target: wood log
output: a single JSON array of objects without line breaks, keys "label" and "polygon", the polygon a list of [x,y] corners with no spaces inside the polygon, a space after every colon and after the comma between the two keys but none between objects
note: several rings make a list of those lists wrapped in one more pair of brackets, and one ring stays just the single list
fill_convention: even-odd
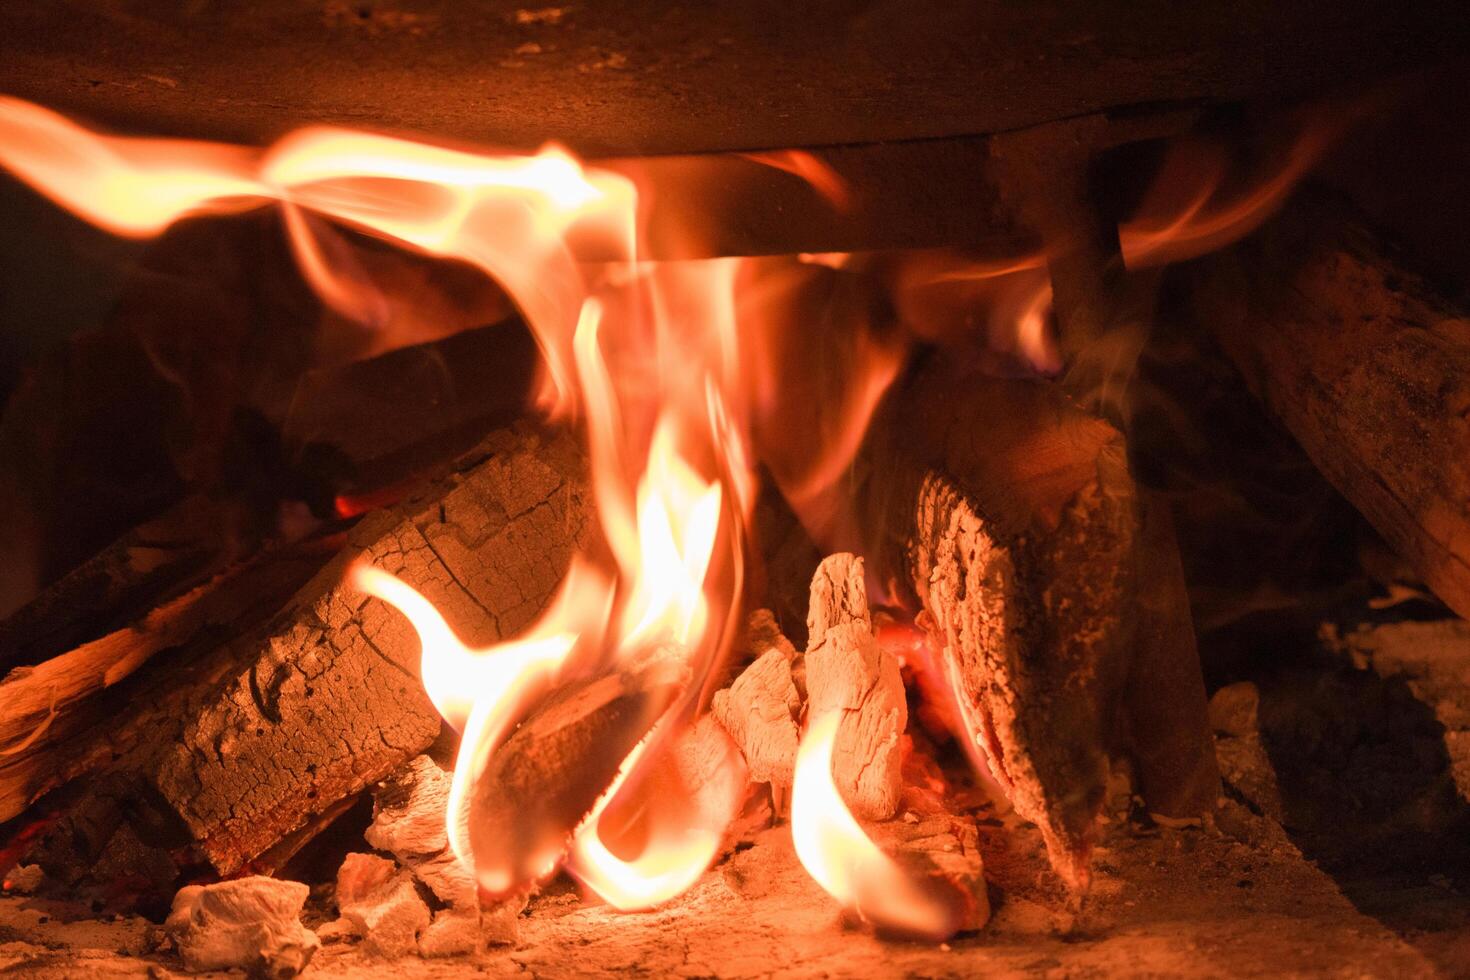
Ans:
[{"label": "wood log", "polygon": [[1120,704],[1132,637],[1137,506],[1121,434],[1109,424],[1074,407],[1054,385],[969,376],[934,361],[918,366],[876,424],[866,451],[874,469],[870,526],[882,538],[875,551],[882,579],[896,581],[912,595],[958,700],[968,739],[976,743],[1019,814],[1040,826],[1054,867],[1075,889],[1087,886],[1091,845],[1121,716]]},{"label": "wood log", "polygon": [[1287,428],[1324,475],[1357,508],[1435,593],[1461,616],[1470,616],[1470,341],[1470,320],[1373,235],[1349,206],[1323,192],[1307,190],[1258,233],[1227,252],[1208,257],[1187,270],[1194,317],[1211,329],[1254,393]]},{"label": "wood log", "polygon": [[0,622],[0,666],[6,669],[37,664],[141,619],[171,598],[169,590],[183,586],[184,590],[197,589],[212,573],[220,571],[198,534],[193,519],[204,510],[192,498],[127,532],[92,558],[87,560]]},{"label": "wood log", "polygon": [[272,845],[313,822],[430,745],[441,725],[418,680],[419,640],[402,616],[342,583],[350,563],[365,558],[395,573],[430,598],[469,643],[482,644],[513,635],[530,622],[553,594],[563,569],[590,532],[582,454],[571,435],[519,427],[492,434],[451,473],[398,506],[369,515],[349,533],[347,545],[265,622],[231,640],[204,634],[115,689],[112,704],[133,706],[91,738],[81,738],[46,758],[48,773],[27,794],[101,768],[133,775],[181,827],[218,874],[230,875],[256,861],[277,865],[288,856]]},{"label": "wood log", "polygon": [[[0,683],[0,814],[11,818],[63,776],[56,769],[56,759],[68,756],[72,740],[83,737],[117,709],[116,698],[107,697],[159,652],[182,647],[204,634],[213,637],[251,628],[275,612],[330,559],[341,543],[335,535],[269,550],[248,561],[237,564],[150,611],[137,622],[33,666],[16,667]],[[69,580],[62,592],[71,592]]]}]

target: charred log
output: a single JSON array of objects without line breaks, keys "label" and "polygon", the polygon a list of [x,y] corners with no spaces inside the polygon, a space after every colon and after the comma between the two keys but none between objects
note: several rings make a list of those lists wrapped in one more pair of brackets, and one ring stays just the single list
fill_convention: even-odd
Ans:
[{"label": "charred log", "polygon": [[[470,643],[485,644],[524,628],[549,600],[571,555],[588,532],[581,454],[571,436],[519,428],[494,433],[456,470],[398,506],[371,515],[349,532],[347,544],[282,606],[278,603],[229,642],[206,630],[95,702],[102,721],[65,743],[5,760],[14,782],[7,816],[45,789],[88,772],[105,770],[134,777],[186,828],[190,840],[218,874],[276,867],[290,855],[277,845],[336,811],[348,799],[431,745],[441,725],[417,678],[418,639],[403,617],[343,583],[349,564],[364,558],[392,571],[430,598]],[[63,832],[71,815],[64,812],[56,832]]]},{"label": "charred log", "polygon": [[960,707],[964,737],[978,747],[1019,814],[1040,825],[1055,869],[1074,887],[1085,887],[1096,817],[1104,800],[1110,751],[1115,747],[1134,620],[1134,548],[1138,533],[1138,507],[1121,434],[1109,424],[1072,406],[1054,385],[952,375],[931,362],[909,380],[869,445],[875,465],[875,527],[887,530],[880,553],[883,574],[911,590]]},{"label": "charred log", "polygon": [[1470,329],[1465,316],[1378,240],[1348,206],[1325,196],[1305,194],[1259,233],[1231,250],[1196,263],[1191,278],[1195,316],[1210,327],[1253,391],[1294,436],[1327,479],[1352,503],[1446,603],[1462,616],[1470,614],[1470,360]]}]

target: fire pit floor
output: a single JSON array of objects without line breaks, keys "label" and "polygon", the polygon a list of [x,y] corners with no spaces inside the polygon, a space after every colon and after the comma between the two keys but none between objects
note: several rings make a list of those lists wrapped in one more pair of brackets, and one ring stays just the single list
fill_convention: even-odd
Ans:
[{"label": "fire pit floor", "polygon": [[[1229,829],[1170,829],[1116,824],[1099,852],[1092,900],[1084,913],[1072,919],[1012,893],[997,904],[994,920],[983,933],[938,948],[880,941],[864,933],[837,928],[837,911],[799,867],[783,827],[769,831],[706,875],[702,883],[670,906],[652,913],[631,916],[585,905],[570,891],[538,897],[522,920],[519,944],[472,958],[395,961],[390,968],[401,978],[460,976],[468,969],[492,975],[546,977],[650,975],[698,977],[894,976],[1282,976],[1463,976],[1470,966],[1470,901],[1444,881],[1382,880],[1373,881],[1374,915],[1355,908],[1338,883],[1303,857],[1277,825],[1236,805],[1225,808]],[[166,955],[151,953],[153,926],[138,917],[63,922],[69,910],[57,904],[26,898],[3,898],[0,909],[0,969],[38,977],[72,977],[82,970],[99,977],[166,976],[174,965]],[[321,978],[376,975],[386,964],[366,957],[358,947],[336,944],[321,949],[308,973]]]}]

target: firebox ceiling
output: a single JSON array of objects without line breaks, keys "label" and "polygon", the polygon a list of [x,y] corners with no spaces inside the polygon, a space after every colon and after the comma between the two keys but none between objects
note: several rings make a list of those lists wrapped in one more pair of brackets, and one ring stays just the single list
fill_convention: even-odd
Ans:
[{"label": "firebox ceiling", "polygon": [[299,124],[323,121],[527,148],[553,138],[587,154],[671,153],[900,140],[998,132],[1113,107],[1152,103],[1298,96],[1453,55],[1465,21],[1459,4],[1249,0],[1231,4],[1100,4],[1093,2],[915,4],[912,0],[761,0],[716,4],[637,0],[615,3],[494,0],[472,4],[449,0],[259,0],[250,4],[124,0],[15,0],[0,7],[0,89],[118,128],[259,142]]}]

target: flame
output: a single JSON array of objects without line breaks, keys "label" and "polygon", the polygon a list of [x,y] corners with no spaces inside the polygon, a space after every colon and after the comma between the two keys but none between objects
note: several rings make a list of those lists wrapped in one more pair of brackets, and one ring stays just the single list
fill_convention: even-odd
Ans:
[{"label": "flame", "polygon": [[[519,891],[562,865],[613,906],[629,910],[657,905],[689,887],[713,860],[747,778],[737,751],[697,738],[700,714],[740,614],[745,538],[755,500],[759,459],[819,539],[835,546],[851,529],[840,484],[880,400],[900,373],[913,337],[934,340],[976,327],[982,309],[989,347],[1034,372],[1053,373],[1061,366],[1050,324],[1051,290],[1042,253],[986,260],[956,252],[914,253],[884,265],[851,255],[649,263],[640,256],[638,187],[630,177],[581,162],[553,144],[533,154],[488,154],[332,127],[300,129],[262,150],[205,142],[104,136],[27,102],[0,96],[0,163],[61,206],[119,236],[148,237],[189,216],[277,205],[301,273],[331,310],[372,330],[388,331],[396,319],[341,227],[478,269],[502,288],[536,337],[546,372],[537,401],[550,416],[584,425],[602,542],[574,561],[556,597],[531,629],[486,648],[467,647],[428,598],[383,569],[359,562],[347,572],[350,585],[399,609],[421,638],[423,687],[439,711],[462,735],[447,817],[451,846],[492,895]],[[529,854],[506,855],[475,820],[475,788],[507,738],[562,686],[632,670],[653,656],[672,660],[681,683],[671,703],[635,733],[634,747],[574,826],[538,828]],[[800,748],[792,800],[793,835],[802,863],[830,894],[881,928],[935,939],[954,932],[955,911],[876,848],[843,804],[829,773],[839,715],[812,719]],[[1246,232],[1278,204],[1316,152],[1309,144],[1249,194],[1220,205],[1218,171],[1202,169],[1193,191],[1146,209],[1119,232],[1129,266],[1198,253]],[[852,206],[852,192],[833,170],[811,153],[783,151],[748,156],[805,180],[839,210]],[[874,322],[874,311],[891,307],[911,332],[903,336]],[[342,498],[343,514],[371,503]],[[690,751],[703,765],[685,772]]]},{"label": "flame", "polygon": [[[463,734],[447,820],[456,853],[476,868],[482,886],[496,894],[524,887],[519,868],[552,869],[563,856],[565,836],[548,827],[543,853],[518,862],[472,848],[472,786],[504,739],[552,688],[571,679],[618,671],[654,651],[673,651],[690,683],[670,714],[686,718],[728,645],[728,620],[738,611],[743,526],[755,494],[732,298],[737,262],[718,261],[661,269],[640,260],[636,238],[637,190],[629,178],[580,163],[555,145],[531,155],[492,155],[322,126],[293,132],[263,151],[198,142],[102,137],[38,106],[5,98],[0,103],[0,162],[59,204],[118,235],[149,236],[190,215],[278,204],[302,274],[330,308],[374,328],[384,322],[383,302],[330,225],[346,226],[427,254],[458,259],[477,267],[505,289],[535,335],[547,369],[541,402],[552,415],[585,420],[595,502],[610,561],[579,556],[555,600],[535,626],[520,636],[482,650],[466,647],[425,597],[381,569],[355,565],[349,582],[403,611],[421,637],[424,688],[443,716]],[[622,868],[597,858],[597,819],[577,836],[578,866],[591,887],[612,890],[615,904],[652,901],[676,893],[706,866],[723,827],[688,826],[664,817],[646,855]],[[647,782],[638,770],[657,765],[673,739],[649,737],[628,759],[601,806],[636,797]]]},{"label": "flame", "polygon": [[749,160],[799,177],[839,212],[851,210],[852,205],[852,192],[846,181],[827,163],[812,153],[800,150],[763,151],[742,154]]},{"label": "flame", "polygon": [[1223,147],[1186,141],[1173,147],[1139,212],[1120,226],[1119,235],[1125,266],[1134,269],[1188,259],[1213,251],[1246,236],[1279,209],[1299,181],[1321,157],[1342,126],[1319,125],[1304,126],[1272,173],[1251,183],[1248,190],[1231,197],[1220,192],[1229,171]]},{"label": "flame", "polygon": [[831,775],[832,756],[842,713],[830,712],[810,720],[798,750],[791,804],[791,830],[797,856],[810,875],[835,899],[878,928],[909,936],[940,941],[953,934],[958,927],[957,909],[938,895],[924,888],[872,842],[847,808]]}]

